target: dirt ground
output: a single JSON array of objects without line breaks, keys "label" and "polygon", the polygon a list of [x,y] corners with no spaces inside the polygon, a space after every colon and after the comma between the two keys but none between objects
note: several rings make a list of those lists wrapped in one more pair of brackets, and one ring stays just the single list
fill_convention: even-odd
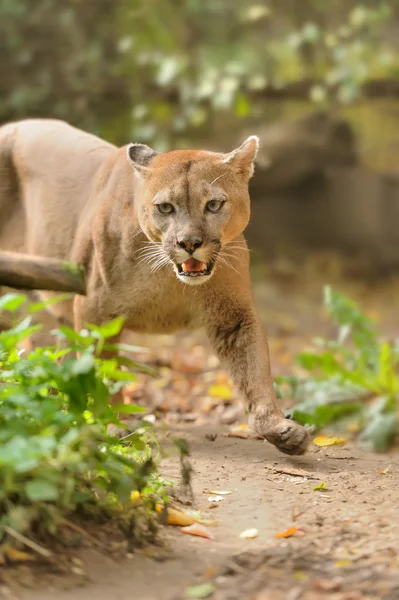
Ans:
[{"label": "dirt ground", "polygon": [[[220,600],[330,600],[399,600],[399,453],[397,449],[383,455],[365,453],[352,440],[343,445],[320,448],[313,444],[305,457],[286,457],[264,441],[224,437],[224,433],[245,421],[244,413],[228,379],[200,336],[181,336],[166,338],[141,338],[138,342],[150,347],[150,353],[141,358],[160,367],[161,377],[151,382],[143,376],[126,392],[133,400],[146,406],[159,423],[166,423],[189,441],[193,468],[194,508],[201,509],[205,517],[218,523],[207,526],[214,540],[184,535],[177,526],[162,528],[158,545],[114,556],[89,543],[66,558],[62,575],[39,568],[31,579],[32,567],[20,566],[0,574],[0,596],[12,600],[106,600],[183,600],[192,597]],[[308,344],[313,336],[331,331],[321,308],[321,288],[309,270],[294,279],[285,265],[266,284],[261,274],[256,295],[262,318],[269,330],[274,373],[289,372],[293,367],[293,354]],[[368,313],[381,321],[385,332],[395,336],[399,323],[395,314],[396,281],[392,280],[381,286],[372,282],[339,287],[359,300]],[[168,478],[179,482],[179,464],[177,458],[169,457],[163,462],[162,473]],[[211,502],[209,490],[231,491],[218,502]],[[239,535],[247,529],[257,529],[257,537],[243,540]],[[291,537],[280,537],[291,530]],[[103,546],[108,540],[99,537]]]},{"label": "dirt ground", "polygon": [[[126,600],[132,597],[144,600],[185,600],[187,588],[208,582],[214,585],[215,591],[211,598],[219,600],[319,600],[359,600],[368,598],[391,600],[399,598],[399,514],[397,495],[399,480],[399,456],[395,454],[382,456],[364,453],[352,446],[321,448],[313,447],[307,456],[299,458],[285,457],[265,442],[222,437],[220,427],[184,427],[193,454],[195,507],[203,510],[207,517],[217,520],[217,525],[207,527],[215,539],[209,540],[182,534],[179,528],[166,527],[161,534],[162,545],[116,560],[93,548],[79,551],[69,574],[34,581],[34,589],[18,587],[18,570],[7,580],[12,582],[13,598],[24,600],[70,600],[105,599]],[[215,508],[209,509],[208,490],[232,491]],[[166,476],[178,479],[179,467],[176,460],[168,459],[163,467]],[[240,539],[240,532],[255,527],[260,535],[254,539]],[[291,538],[279,539],[275,536],[293,527],[298,530]],[[205,434],[219,433],[214,442],[207,439]],[[323,481],[327,487],[319,492],[313,489]]]}]

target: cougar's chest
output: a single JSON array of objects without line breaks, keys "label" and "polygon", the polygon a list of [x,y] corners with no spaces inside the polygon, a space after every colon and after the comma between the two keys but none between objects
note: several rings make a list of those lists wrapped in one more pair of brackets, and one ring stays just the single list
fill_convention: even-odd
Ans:
[{"label": "cougar's chest", "polygon": [[192,289],[178,281],[171,268],[167,267],[158,273],[137,273],[133,275],[130,281],[124,281],[122,295],[124,307],[123,313],[127,315],[126,328],[143,333],[171,333],[181,330],[194,329],[200,327],[200,297]]}]

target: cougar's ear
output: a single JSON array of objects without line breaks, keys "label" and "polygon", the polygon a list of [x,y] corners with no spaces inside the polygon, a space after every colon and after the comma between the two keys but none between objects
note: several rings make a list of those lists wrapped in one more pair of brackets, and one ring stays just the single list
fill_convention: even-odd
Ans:
[{"label": "cougar's ear", "polygon": [[141,178],[145,178],[149,174],[150,170],[149,166],[153,158],[159,154],[148,146],[144,144],[132,143],[127,146],[127,153],[128,159],[132,166],[137,176]]},{"label": "cougar's ear", "polygon": [[251,178],[254,172],[254,163],[259,147],[259,138],[256,136],[250,136],[245,140],[241,146],[224,156],[223,162],[229,165],[240,175],[247,181]]}]

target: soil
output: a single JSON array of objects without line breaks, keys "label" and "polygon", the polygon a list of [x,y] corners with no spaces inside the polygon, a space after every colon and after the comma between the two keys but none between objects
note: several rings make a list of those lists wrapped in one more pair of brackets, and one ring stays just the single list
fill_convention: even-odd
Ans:
[{"label": "soil", "polygon": [[[94,544],[86,534],[82,546],[59,556],[62,568],[52,569],[39,562],[33,566],[19,565],[0,573],[0,596],[14,600],[92,600],[126,600],[132,598],[143,600],[184,600],[190,597],[208,597],[214,600],[361,600],[365,599],[394,600],[399,599],[399,454],[397,449],[382,455],[364,452],[352,441],[339,445],[320,448],[313,444],[304,457],[286,457],[265,441],[226,437],[232,426],[245,422],[243,411],[227,379],[199,335],[154,339],[144,360],[161,365],[161,379],[150,384],[144,375],[126,392],[135,401],[146,405],[160,423],[168,422],[171,430],[186,438],[190,445],[193,474],[194,507],[202,510],[206,519],[216,520],[218,524],[206,525],[214,540],[182,534],[179,527],[162,527],[157,544],[131,551],[103,528],[87,530],[98,541]],[[275,373],[291,371],[294,353],[310,342],[312,336],[330,330],[321,311],[321,288],[309,273],[288,284],[285,270],[280,278],[258,285],[257,296],[263,320],[268,325]],[[352,285],[346,288],[374,316],[382,315],[383,330],[395,335],[394,298],[398,283],[393,282],[385,289],[371,284]],[[169,457],[162,464],[163,475],[179,483],[180,469],[177,457]],[[210,502],[209,490],[231,491],[220,502]],[[239,534],[248,529],[257,529],[257,537],[243,540]],[[119,552],[107,552],[107,546],[118,547]],[[138,341],[148,346],[150,339],[144,338]],[[208,584],[208,588],[189,587]]]},{"label": "soil", "polygon": [[[79,550],[70,564],[70,572],[54,578],[44,571],[40,579],[27,580],[20,568],[6,575],[14,597],[23,600],[49,600],[55,596],[60,600],[107,599],[124,600],[132,597],[144,600],[185,600],[187,587],[211,581],[217,590],[211,598],[219,600],[238,600],[244,598],[260,600],[289,600],[300,599],[359,600],[365,598],[392,600],[399,597],[399,513],[397,495],[399,480],[399,455],[368,455],[352,445],[323,448],[313,447],[307,456],[299,458],[285,457],[265,442],[222,437],[220,427],[201,426],[183,430],[190,444],[193,455],[195,507],[203,510],[208,518],[217,520],[217,525],[207,527],[216,539],[210,540],[181,534],[180,528],[166,527],[161,534],[161,546],[148,547],[123,559],[116,559],[93,547]],[[209,509],[208,490],[232,491],[215,508]],[[164,465],[164,475],[179,480],[179,466],[176,459],[168,459]],[[257,538],[245,540],[239,537],[243,530],[255,528],[260,532]],[[298,530],[291,538],[279,539],[275,536],[293,527]],[[327,487],[319,492],[313,489],[323,481]],[[219,434],[213,442],[205,436],[211,433]],[[17,584],[22,580],[31,587],[23,588]]]}]

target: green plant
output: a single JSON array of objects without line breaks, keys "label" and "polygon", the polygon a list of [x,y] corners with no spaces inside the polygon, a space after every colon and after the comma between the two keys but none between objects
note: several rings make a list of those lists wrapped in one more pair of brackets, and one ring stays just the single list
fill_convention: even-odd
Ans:
[{"label": "green plant", "polygon": [[[29,336],[41,326],[32,325],[31,315],[18,323],[15,318],[16,311],[27,302],[22,294],[8,294],[0,298],[0,309],[9,313],[14,323],[12,329],[0,332],[0,536],[11,529],[23,535],[37,525],[41,531],[54,531],[61,517],[78,509],[97,513],[114,515],[124,506],[124,512],[136,524],[139,510],[148,526],[155,514],[155,502],[166,499],[164,482],[157,474],[153,449],[154,439],[150,424],[142,420],[125,445],[106,433],[109,424],[120,425],[114,409],[109,406],[110,394],[135,377],[133,372],[144,367],[126,358],[103,360],[99,358],[102,348],[119,348],[107,341],[121,329],[124,320],[117,319],[101,327],[89,326],[79,333],[67,327],[61,327],[53,333],[55,343],[53,347],[38,348],[26,356],[17,349],[17,344]],[[121,405],[118,409],[126,413],[138,413],[144,409],[135,405]],[[131,507],[132,491],[141,496],[140,506]],[[42,309],[43,303],[26,307],[32,312]],[[66,348],[57,349],[56,340],[61,340]],[[123,345],[123,349],[133,352],[137,349]]]},{"label": "green plant", "polygon": [[384,1],[371,7],[361,4],[356,5],[349,12],[345,21],[338,27],[322,28],[317,22],[308,21],[297,31],[289,35],[288,40],[290,47],[300,54],[309,74],[320,81],[311,88],[311,99],[316,102],[334,101],[340,104],[347,104],[360,99],[364,82],[374,77],[379,77],[394,68],[396,60],[395,55],[381,37],[381,29],[392,14],[392,8]]},{"label": "green plant", "polygon": [[335,422],[343,421],[347,424],[348,419],[356,419],[360,442],[378,451],[386,450],[399,432],[398,416],[399,412],[399,380],[398,376],[399,356],[399,343],[381,340],[375,323],[359,310],[356,303],[326,286],[325,293],[325,306],[331,319],[338,327],[337,339],[327,340],[319,338],[314,340],[314,350],[300,353],[296,358],[299,365],[309,376],[279,377],[275,383],[279,397],[290,397],[294,402],[294,406],[289,412],[294,419],[318,429]]},{"label": "green plant", "polygon": [[350,103],[360,97],[364,82],[369,79],[395,78],[398,71],[398,55],[390,22],[398,19],[398,0],[367,2],[344,1],[332,6],[324,0],[266,0],[99,0],[95,2],[44,0],[35,0],[35,11],[31,9],[32,0],[3,0],[0,4],[0,37],[2,41],[2,60],[0,64],[0,122],[30,116],[61,118],[117,143],[125,144],[129,136],[136,141],[154,143],[160,151],[178,145],[186,145],[211,133],[222,117],[228,131],[237,120],[253,117],[261,123],[270,109],[262,98],[267,90],[282,92],[287,85],[298,82],[319,82],[312,87],[311,98],[316,102]]}]

